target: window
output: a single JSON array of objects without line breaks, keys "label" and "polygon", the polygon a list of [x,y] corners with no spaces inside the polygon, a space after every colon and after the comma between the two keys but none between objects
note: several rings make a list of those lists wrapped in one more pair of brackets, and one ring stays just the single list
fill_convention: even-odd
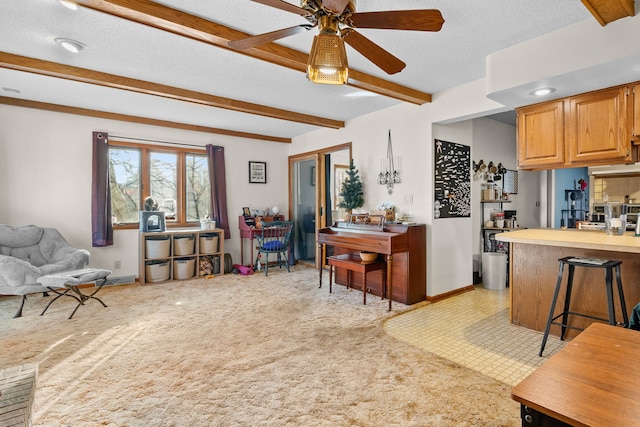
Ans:
[{"label": "window", "polygon": [[140,210],[144,210],[145,199],[150,196],[157,204],[157,210],[163,211],[168,225],[184,226],[192,224],[209,215],[210,199],[210,187],[208,159],[204,150],[198,150],[160,146],[155,146],[109,141],[109,148],[111,196],[112,211],[116,225],[125,228],[138,226]]}]

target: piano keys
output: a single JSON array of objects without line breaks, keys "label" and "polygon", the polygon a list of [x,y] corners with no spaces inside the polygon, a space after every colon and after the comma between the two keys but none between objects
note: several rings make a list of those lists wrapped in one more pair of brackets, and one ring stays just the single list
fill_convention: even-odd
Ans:
[{"label": "piano keys", "polygon": [[[347,223],[337,223],[336,226],[323,228],[318,231],[318,258],[321,259],[323,245],[332,246],[334,251],[334,255],[364,251],[375,252],[385,255],[387,260],[387,290],[392,296],[391,300],[409,305],[426,300],[426,226],[422,224],[413,225],[385,224],[382,230],[377,226],[359,226],[355,228],[348,227]],[[375,271],[370,273],[367,280],[367,288],[375,295],[382,296],[382,271]],[[343,269],[336,269],[335,282],[340,284],[347,285],[347,271]],[[358,289],[362,288],[362,279],[355,274],[352,278],[352,286]],[[320,281],[322,276],[322,266],[320,266]]]}]

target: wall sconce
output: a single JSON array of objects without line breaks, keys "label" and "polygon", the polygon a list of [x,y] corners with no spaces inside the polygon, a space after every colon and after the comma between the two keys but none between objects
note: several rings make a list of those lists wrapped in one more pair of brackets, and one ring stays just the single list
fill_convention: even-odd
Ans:
[{"label": "wall sconce", "polygon": [[401,182],[399,175],[399,171],[396,170],[392,147],[391,133],[389,129],[388,138],[388,142],[386,164],[385,166],[384,160],[381,160],[381,166],[379,175],[377,180],[378,184],[387,186],[388,194],[391,195],[393,191],[394,184]]}]

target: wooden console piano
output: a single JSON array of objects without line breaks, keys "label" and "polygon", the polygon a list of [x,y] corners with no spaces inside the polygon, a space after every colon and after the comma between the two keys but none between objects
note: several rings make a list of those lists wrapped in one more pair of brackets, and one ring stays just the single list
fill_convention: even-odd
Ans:
[{"label": "wooden console piano", "polygon": [[[241,265],[245,265],[244,260],[244,240],[245,238],[250,240],[250,265],[252,265],[254,261],[253,256],[253,239],[262,233],[261,228],[258,228],[256,222],[259,219],[256,217],[240,215],[239,218],[240,243]],[[284,221],[285,219],[284,215],[275,215],[269,216],[259,217],[262,222],[266,223],[276,221]]]},{"label": "wooden console piano", "polygon": [[[386,272],[387,296],[391,310],[391,300],[409,305],[426,300],[426,226],[422,224],[413,225],[389,224],[365,224],[361,225],[337,222],[334,226],[323,228],[318,231],[318,259],[322,259],[323,246],[333,247],[333,256],[348,253],[358,253],[362,251],[375,252],[385,256],[387,264]],[[372,271],[367,280],[367,289],[374,295],[382,296],[383,288],[382,271]],[[347,283],[347,269],[336,268],[335,282],[343,285]],[[355,274],[351,281],[353,288],[362,289],[362,279]],[[322,281],[323,266],[320,262],[319,274]]]}]

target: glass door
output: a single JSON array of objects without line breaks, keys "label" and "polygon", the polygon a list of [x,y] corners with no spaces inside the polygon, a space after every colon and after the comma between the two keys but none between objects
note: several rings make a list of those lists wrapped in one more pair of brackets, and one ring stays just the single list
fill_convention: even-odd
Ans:
[{"label": "glass door", "polygon": [[295,223],[293,237],[294,253],[296,261],[317,268],[317,249],[316,236],[319,228],[330,226],[337,220],[343,219],[345,212],[337,207],[338,201],[339,185],[351,158],[351,144],[349,143],[295,156],[289,157],[290,184],[289,197],[290,217]]},{"label": "glass door", "polygon": [[315,262],[317,249],[316,242],[317,201],[318,165],[317,155],[312,155],[307,157],[290,160],[291,182],[290,201],[291,218],[295,223],[293,238],[294,256],[297,261],[303,263],[315,266]]}]

